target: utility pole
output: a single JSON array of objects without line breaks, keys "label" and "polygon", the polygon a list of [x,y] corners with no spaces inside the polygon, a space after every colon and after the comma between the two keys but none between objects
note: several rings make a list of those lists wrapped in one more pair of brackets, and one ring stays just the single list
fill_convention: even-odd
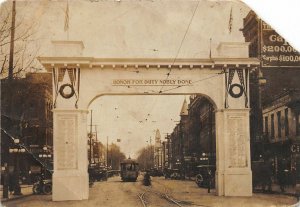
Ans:
[{"label": "utility pole", "polygon": [[14,65],[13,67],[14,53],[14,47],[15,31],[15,24],[16,8],[16,1],[14,0],[12,2],[12,16],[11,29],[11,33],[10,48],[9,65],[9,72],[8,79],[11,80],[13,79],[13,73]]},{"label": "utility pole", "polygon": [[89,141],[90,148],[90,152],[89,161],[91,167],[92,155],[92,111],[91,109],[91,113],[90,128],[89,139],[90,143]]},{"label": "utility pole", "polygon": [[[16,1],[14,0],[12,2],[12,12],[11,31],[10,50],[8,74],[8,80],[11,82],[13,78],[13,72],[14,66],[13,68],[14,49],[15,29],[16,6]],[[8,192],[9,176],[13,176],[11,175],[9,175],[9,160],[11,155],[10,154],[8,144],[9,146],[9,142],[6,139],[7,146],[5,150],[4,148],[4,156],[7,162],[4,163],[4,167],[3,186],[3,198],[8,198]],[[9,89],[8,90],[10,95],[8,97],[8,103],[11,103],[12,96],[11,96],[13,88],[11,88],[11,86],[7,88]],[[11,116],[11,112],[12,108],[11,104],[10,105],[8,108],[8,115]],[[19,180],[16,181],[19,182]]]},{"label": "utility pole", "polygon": [[96,145],[95,150],[96,148],[96,154],[94,151],[93,154],[94,159],[95,159],[95,155],[97,155],[97,166],[99,163],[100,156],[99,152],[99,148],[97,136],[97,125],[95,125],[95,141]]},{"label": "utility pole", "polygon": [[150,167],[151,169],[154,165],[155,160],[154,159],[154,149],[152,149],[152,140],[151,135],[149,139],[150,147]]},{"label": "utility pole", "polygon": [[107,141],[106,154],[106,166],[108,169],[108,135],[107,137]]},{"label": "utility pole", "polygon": [[95,125],[95,135],[96,143],[98,141],[97,138],[97,125]]}]

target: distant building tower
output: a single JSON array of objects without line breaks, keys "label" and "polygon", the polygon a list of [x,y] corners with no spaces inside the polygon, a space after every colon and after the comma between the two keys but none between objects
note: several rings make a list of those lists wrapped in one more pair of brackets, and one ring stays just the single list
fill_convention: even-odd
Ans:
[{"label": "distant building tower", "polygon": [[179,128],[178,135],[179,141],[178,139],[179,149],[179,155],[177,159],[181,160],[180,161],[180,167],[182,171],[185,175],[187,164],[185,160],[186,156],[190,153],[188,152],[189,146],[188,127],[189,119],[188,105],[185,97],[181,110],[180,115],[180,122],[178,126]]},{"label": "distant building tower", "polygon": [[180,116],[182,117],[183,116],[187,116],[188,114],[188,105],[186,100],[185,98],[181,109]]},{"label": "distant building tower", "polygon": [[159,129],[158,130],[157,128],[155,137],[154,154],[154,167],[157,169],[162,169],[162,152],[161,135]]}]

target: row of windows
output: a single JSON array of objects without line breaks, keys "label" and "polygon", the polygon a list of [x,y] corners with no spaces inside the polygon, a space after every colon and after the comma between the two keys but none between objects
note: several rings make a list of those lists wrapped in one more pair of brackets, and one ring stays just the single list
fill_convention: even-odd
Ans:
[{"label": "row of windows", "polygon": [[[275,113],[271,114],[270,119],[270,127],[269,124],[269,118],[267,115],[264,119],[265,131],[266,136],[271,138],[272,139],[276,138],[275,137],[275,129],[277,132],[277,137],[280,138],[283,136],[287,137],[290,133],[289,124],[289,110],[287,107],[285,110],[279,111]],[[299,136],[300,134],[300,124],[299,113],[297,113],[296,115],[295,113],[295,118],[292,120],[295,120],[295,124],[296,130],[295,129],[296,136]],[[275,125],[275,118],[277,121],[277,125]],[[282,132],[284,132],[284,136],[283,134]]]},{"label": "row of windows", "polygon": [[[275,130],[277,130],[277,137],[280,138],[282,137],[282,130],[284,127],[285,136],[288,136],[289,134],[289,121],[288,117],[289,115],[289,111],[287,107],[284,111],[280,111],[276,112],[277,125],[277,129],[275,129],[275,125],[274,123],[275,117],[275,113],[271,114],[271,124],[270,133],[269,130],[269,118],[267,115],[265,118],[265,132],[267,136],[268,138],[270,134],[271,139],[274,139],[275,135]],[[284,113],[284,117],[283,115]],[[283,118],[285,119],[282,119]]]}]

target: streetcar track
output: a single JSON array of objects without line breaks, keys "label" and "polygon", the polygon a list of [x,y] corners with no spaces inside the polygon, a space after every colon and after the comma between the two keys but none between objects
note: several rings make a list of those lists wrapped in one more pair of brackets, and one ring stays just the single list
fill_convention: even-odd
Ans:
[{"label": "streetcar track", "polygon": [[164,187],[164,189],[165,193],[161,193],[159,192],[160,194],[164,194],[166,195],[166,199],[171,199],[169,200],[177,205],[182,207],[184,204],[185,206],[188,205],[198,206],[205,207],[210,207],[210,206],[199,204],[193,203],[195,202],[185,201],[177,200],[173,198],[172,198],[167,194],[172,194],[172,190],[171,188],[166,186],[163,184],[156,181],[152,181],[157,184],[158,184],[163,187]]},{"label": "streetcar track", "polygon": [[145,192],[138,195],[138,196],[140,199],[144,207],[147,207],[147,203],[144,198]]},{"label": "streetcar track", "polygon": [[[152,183],[157,184],[159,185],[161,190],[154,189],[153,187],[155,187],[153,185],[151,186],[137,185],[138,188],[143,191],[142,192],[138,194],[138,197],[143,206],[143,207],[152,206],[156,206],[160,204],[156,203],[152,203],[151,200],[145,199],[147,193],[156,195],[157,196],[163,200],[167,201],[171,206],[176,206],[181,207],[190,206],[209,207],[211,207],[210,206],[198,204],[190,201],[183,201],[173,198],[172,195],[173,193],[171,188],[163,184],[156,181],[152,181]],[[161,191],[163,188],[163,192]]]},{"label": "streetcar track", "polygon": [[145,200],[144,197],[144,196],[146,192],[154,194],[160,197],[161,198],[165,199],[165,200],[169,202],[167,203],[173,204],[177,205],[175,206],[183,207],[179,202],[172,198],[166,193],[163,193],[148,189],[149,190],[145,190],[147,191],[143,193],[138,195],[144,206],[145,207],[148,205],[144,205]]}]

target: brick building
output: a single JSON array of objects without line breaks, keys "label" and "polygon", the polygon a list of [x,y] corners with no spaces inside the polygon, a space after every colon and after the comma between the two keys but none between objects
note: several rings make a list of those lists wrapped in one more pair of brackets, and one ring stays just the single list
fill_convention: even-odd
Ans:
[{"label": "brick building", "polygon": [[53,144],[52,131],[53,127],[52,120],[52,77],[50,73],[28,73],[25,78],[19,79],[15,79],[10,82],[7,80],[1,80],[1,153],[1,166],[5,163],[9,163],[11,173],[14,169],[15,154],[9,153],[9,148],[16,147],[13,142],[15,138],[20,140],[20,145],[24,146],[26,150],[20,161],[20,171],[22,176],[29,178],[31,174],[38,173],[42,170],[42,165],[48,169],[52,169],[52,148]]},{"label": "brick building", "polygon": [[168,155],[164,155],[169,158],[169,168],[181,170],[186,176],[195,175],[197,172],[197,165],[206,164],[215,165],[216,140],[215,139],[215,123],[214,108],[211,102],[203,96],[197,95],[190,96],[190,101],[189,106],[185,99],[180,114],[181,118],[166,142],[166,146],[170,145],[171,147],[167,149]]},{"label": "brick building", "polygon": [[290,173],[289,180],[290,183],[295,183],[296,179],[294,175],[299,168],[299,151],[292,152],[295,146],[299,146],[298,142],[299,140],[297,133],[298,129],[299,99],[299,95],[300,83],[299,79],[300,75],[300,54],[290,46],[288,42],[283,38],[273,29],[256,15],[252,10],[244,19],[244,27],[242,30],[246,42],[249,42],[249,53],[250,57],[256,57],[260,59],[260,67],[250,73],[250,109],[251,107],[250,120],[251,154],[253,160],[257,160],[261,158],[273,160],[274,175],[277,176],[278,168],[285,168]]},{"label": "brick building", "polygon": [[289,175],[288,178],[288,183],[293,185],[300,182],[300,116],[300,95],[299,91],[287,91],[274,97],[273,101],[270,101],[268,105],[265,105],[263,109],[263,118],[264,122],[263,126],[265,138],[264,147],[264,152],[273,162],[273,169],[275,177],[278,173],[279,169],[285,169]]}]

